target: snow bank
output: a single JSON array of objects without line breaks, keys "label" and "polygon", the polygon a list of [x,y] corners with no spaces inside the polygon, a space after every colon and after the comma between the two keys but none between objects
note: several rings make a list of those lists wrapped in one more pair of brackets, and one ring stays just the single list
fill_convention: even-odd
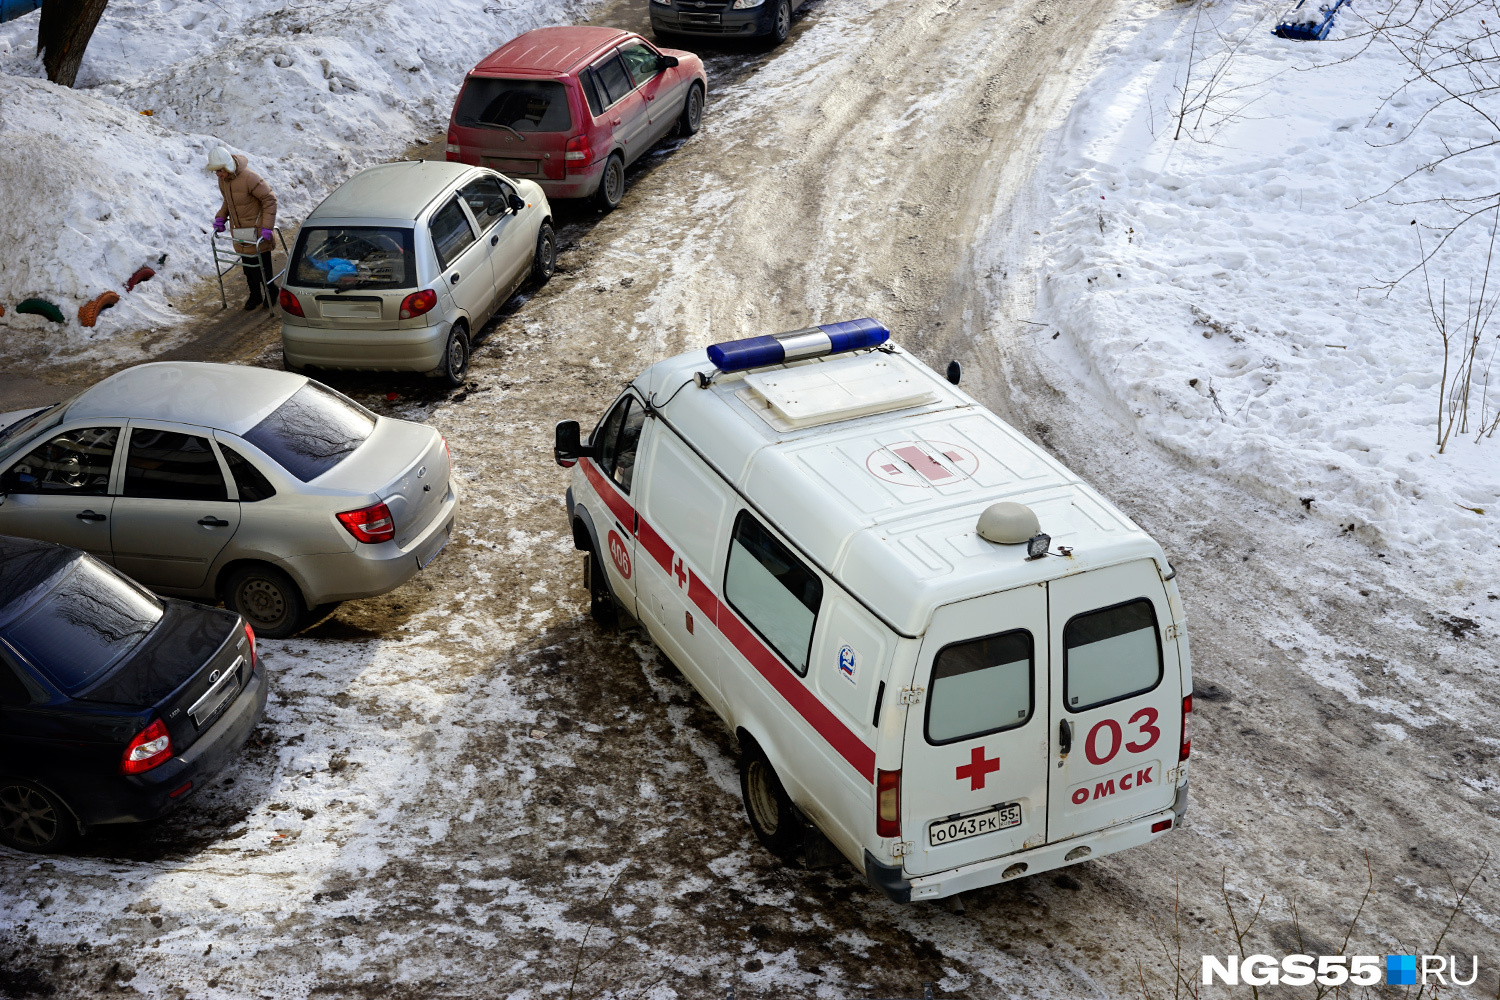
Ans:
[{"label": "snow bank", "polygon": [[[1436,424],[1443,351],[1430,323],[1420,273],[1387,293],[1369,290],[1418,263],[1417,232],[1445,220],[1433,206],[1409,204],[1444,193],[1466,194],[1500,176],[1500,157],[1488,150],[1416,178],[1391,195],[1362,202],[1450,147],[1480,138],[1472,114],[1442,108],[1416,127],[1434,97],[1420,90],[1381,104],[1405,79],[1405,66],[1391,49],[1346,37],[1363,26],[1346,6],[1328,43],[1297,42],[1272,37],[1268,30],[1282,3],[1203,6],[1195,64],[1202,75],[1217,69],[1221,34],[1246,41],[1225,72],[1226,88],[1238,88],[1176,139],[1174,117],[1194,26],[1194,12],[1178,10],[1132,19],[1075,106],[1053,160],[1036,173],[1053,218],[1042,226],[1045,257],[1038,315],[1071,342],[1084,376],[1150,439],[1181,457],[1277,504],[1331,520],[1379,547],[1404,546],[1426,553],[1442,587],[1491,584],[1500,574],[1500,435],[1476,444],[1473,433],[1452,436],[1444,455],[1436,454]],[[1469,279],[1480,277],[1488,224],[1462,230],[1435,264],[1433,283],[1449,278],[1449,315],[1463,311]],[[1497,357],[1489,392],[1490,413],[1500,404],[1500,364]],[[1490,328],[1481,359],[1497,346]]]},{"label": "snow bank", "polygon": [[[64,330],[8,310],[0,326],[45,329],[52,342],[71,348],[116,332],[171,324],[173,294],[213,273],[207,240],[218,197],[215,181],[200,169],[208,148],[219,141],[244,154],[277,192],[285,232],[331,189],[360,167],[392,157],[442,126],[465,71],[491,50],[526,29],[574,20],[585,0],[529,0],[525,3],[478,3],[471,0],[367,0],[363,2],[295,4],[279,0],[247,0],[223,5],[202,0],[113,0],[100,23],[72,91],[50,85],[34,54],[38,17],[26,17],[0,27],[0,192],[8,208],[0,217],[0,304],[38,295],[56,301],[70,321]],[[121,304],[105,313],[93,332],[76,327],[77,307],[109,287],[122,292]],[[137,266],[169,255],[158,279],[125,296],[123,284]]]}]

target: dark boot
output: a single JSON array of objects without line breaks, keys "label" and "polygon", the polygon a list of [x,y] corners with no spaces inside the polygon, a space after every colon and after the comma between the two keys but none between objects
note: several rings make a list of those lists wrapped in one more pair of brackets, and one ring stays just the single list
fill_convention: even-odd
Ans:
[{"label": "dark boot", "polygon": [[263,303],[262,284],[257,258],[252,255],[242,255],[242,270],[245,276],[250,294],[243,308],[246,312],[260,307]]},{"label": "dark boot", "polygon": [[274,273],[271,253],[266,251],[259,254],[261,269],[260,273],[264,284],[264,306],[268,309],[276,304],[278,292],[273,277]]}]

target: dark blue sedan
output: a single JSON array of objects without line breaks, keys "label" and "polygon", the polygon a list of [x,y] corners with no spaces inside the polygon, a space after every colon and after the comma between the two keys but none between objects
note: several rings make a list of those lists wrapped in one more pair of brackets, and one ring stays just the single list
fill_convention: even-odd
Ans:
[{"label": "dark blue sedan", "polygon": [[0,844],[25,851],[55,851],[91,826],[154,819],[167,812],[237,757],[264,712],[268,683],[257,661],[254,634],[243,618],[231,612],[157,597],[89,554],[51,543],[0,536]]}]

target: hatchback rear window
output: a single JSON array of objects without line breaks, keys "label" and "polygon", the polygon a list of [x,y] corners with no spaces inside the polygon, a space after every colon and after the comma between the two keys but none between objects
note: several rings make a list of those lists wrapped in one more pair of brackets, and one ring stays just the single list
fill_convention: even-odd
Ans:
[{"label": "hatchback rear window", "polygon": [[518,80],[470,77],[457,103],[454,116],[456,124],[468,127],[507,127],[516,131],[563,132],[571,130],[572,125],[565,87],[562,83],[552,81]]},{"label": "hatchback rear window", "polygon": [[0,631],[0,635],[62,690],[71,695],[87,687],[147,635],[163,616],[163,605],[146,592],[134,586],[89,556],[78,560],[73,570],[31,609]]},{"label": "hatchback rear window", "polygon": [[354,402],[311,380],[247,433],[244,438],[282,466],[288,472],[303,482],[309,482],[331,469],[356,450],[371,434],[375,425],[375,416]]},{"label": "hatchback rear window", "polygon": [[413,250],[413,230],[409,228],[348,226],[344,227],[311,227],[303,228],[292,258],[289,284],[299,287],[346,289],[357,288],[395,289],[413,287],[417,278]]}]

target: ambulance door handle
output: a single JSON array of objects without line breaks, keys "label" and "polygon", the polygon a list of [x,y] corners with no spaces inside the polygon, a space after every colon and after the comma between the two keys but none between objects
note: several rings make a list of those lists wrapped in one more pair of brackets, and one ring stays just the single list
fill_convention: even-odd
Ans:
[{"label": "ambulance door handle", "polygon": [[622,535],[630,533],[622,526],[618,520],[615,521],[616,525]]},{"label": "ambulance door handle", "polygon": [[1065,719],[1059,722],[1058,739],[1059,743],[1060,757],[1067,757],[1071,750],[1073,734],[1071,723]]}]

